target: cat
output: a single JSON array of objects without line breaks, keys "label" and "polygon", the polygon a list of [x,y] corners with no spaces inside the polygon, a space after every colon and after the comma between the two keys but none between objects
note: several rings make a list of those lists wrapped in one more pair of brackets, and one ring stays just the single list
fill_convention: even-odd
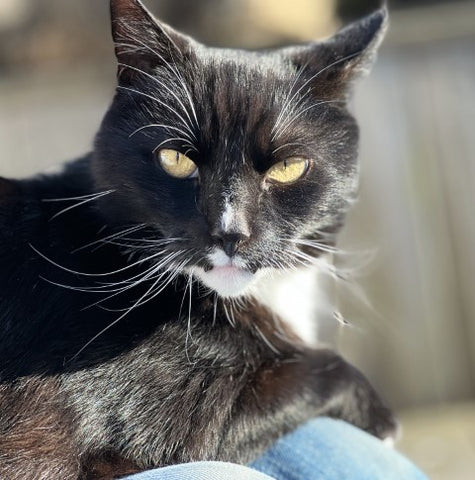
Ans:
[{"label": "cat", "polygon": [[245,464],[254,459],[278,438],[317,414],[342,418],[383,439],[395,435],[395,418],[362,374],[332,350],[312,347],[295,327],[302,319],[279,313],[277,304],[293,305],[292,290],[280,287],[278,300],[266,294],[275,281],[281,285],[297,271],[313,272],[316,263],[334,248],[336,235],[356,195],[358,127],[346,106],[353,82],[369,68],[388,22],[384,7],[325,41],[260,51],[209,48],[155,20],[139,0],[111,0],[112,30],[118,64],[118,89],[99,130],[92,153],[67,165],[61,173],[22,180],[0,179],[0,479],[110,479],[159,466],[198,460],[223,460]]}]

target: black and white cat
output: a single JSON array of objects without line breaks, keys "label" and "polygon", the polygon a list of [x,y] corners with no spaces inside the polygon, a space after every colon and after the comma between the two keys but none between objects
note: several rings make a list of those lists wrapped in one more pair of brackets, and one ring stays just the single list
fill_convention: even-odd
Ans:
[{"label": "black and white cat", "polygon": [[[288,280],[299,276],[313,282],[315,265],[321,255],[331,250],[357,187],[357,124],[346,108],[351,82],[369,67],[386,26],[386,10],[379,11],[322,42],[257,52],[208,48],[154,20],[138,0],[111,0],[113,33],[119,65],[118,89],[98,134],[91,154],[68,165],[62,173],[19,181],[0,179],[0,479],[110,479],[155,466],[209,459],[248,463],[279,437],[311,417],[323,414],[342,418],[382,438],[394,434],[395,420],[363,376],[334,352],[309,346],[301,340],[297,326],[304,318],[295,286]],[[310,284],[304,283],[307,298],[319,295]]]}]

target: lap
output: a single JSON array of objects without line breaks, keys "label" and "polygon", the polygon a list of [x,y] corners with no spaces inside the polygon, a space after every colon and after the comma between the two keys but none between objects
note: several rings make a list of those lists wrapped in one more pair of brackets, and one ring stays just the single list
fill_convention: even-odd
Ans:
[{"label": "lap", "polygon": [[222,462],[198,462],[167,467],[128,477],[128,480],[223,480],[227,479],[252,480],[422,480],[429,480],[409,460],[376,438],[342,421],[320,417],[309,422],[279,440],[267,451],[248,467]]}]

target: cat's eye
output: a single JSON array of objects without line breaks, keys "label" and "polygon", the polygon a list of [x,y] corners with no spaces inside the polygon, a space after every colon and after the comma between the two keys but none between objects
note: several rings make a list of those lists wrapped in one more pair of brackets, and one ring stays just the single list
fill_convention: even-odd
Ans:
[{"label": "cat's eye", "polygon": [[192,178],[196,177],[198,173],[198,169],[195,163],[185,155],[173,149],[161,149],[157,155],[158,159],[161,166],[166,173],[173,177],[181,179]]},{"label": "cat's eye", "polygon": [[280,162],[272,166],[267,172],[265,177],[267,181],[280,184],[288,184],[294,182],[302,177],[307,172],[309,165],[309,161],[306,159],[297,157],[293,157]]}]

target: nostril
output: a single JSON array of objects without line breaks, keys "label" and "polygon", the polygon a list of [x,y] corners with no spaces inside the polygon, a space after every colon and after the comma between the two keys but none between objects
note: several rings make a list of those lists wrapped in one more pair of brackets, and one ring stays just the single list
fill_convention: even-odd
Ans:
[{"label": "nostril", "polygon": [[229,257],[233,257],[237,251],[240,240],[236,238],[226,238],[224,239],[223,240],[223,248],[225,252]]},{"label": "nostril", "polygon": [[213,239],[221,246],[226,254],[230,257],[234,256],[238,249],[245,239],[246,237],[239,233],[223,233],[219,235],[213,235]]}]

